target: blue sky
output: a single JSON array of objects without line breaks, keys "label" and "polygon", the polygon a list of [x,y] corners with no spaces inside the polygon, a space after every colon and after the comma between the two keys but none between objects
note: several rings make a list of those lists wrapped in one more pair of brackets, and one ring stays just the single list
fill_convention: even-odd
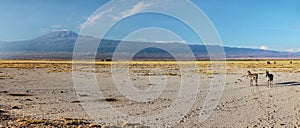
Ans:
[{"label": "blue sky", "polygon": [[[285,51],[300,51],[300,1],[298,0],[233,0],[193,0],[192,2],[202,9],[212,22],[219,34],[223,42],[223,45],[230,46],[258,48]],[[84,23],[88,24],[92,24],[99,19],[104,17],[104,14],[111,18],[106,20],[115,20],[128,15],[119,11],[120,15],[114,15],[118,9],[114,9],[102,11],[102,15],[98,15],[90,16],[98,9],[110,0],[19,0],[0,0],[0,41],[14,41],[31,39],[55,30],[66,29],[79,32]],[[111,30],[107,38],[117,39],[123,37],[133,28],[139,28],[155,26],[162,28],[160,33],[160,29],[154,29],[155,33],[147,33],[147,31],[139,31],[146,34],[135,34],[135,36],[129,36],[128,39],[146,41],[142,36],[151,34],[151,37],[158,41],[165,41],[167,42],[178,41],[177,37],[172,38],[163,29],[168,30],[180,35],[187,42],[196,44],[201,42],[189,28],[185,26],[180,22],[169,17],[156,14],[145,14],[143,15],[136,15],[122,21],[119,26]],[[129,14],[144,8],[149,8],[153,4],[148,4],[145,0],[142,4],[132,7],[126,5],[126,1],[123,5],[117,7],[129,10]],[[187,13],[185,8],[181,8],[178,4],[178,13]],[[161,6],[160,8],[165,8]]]}]

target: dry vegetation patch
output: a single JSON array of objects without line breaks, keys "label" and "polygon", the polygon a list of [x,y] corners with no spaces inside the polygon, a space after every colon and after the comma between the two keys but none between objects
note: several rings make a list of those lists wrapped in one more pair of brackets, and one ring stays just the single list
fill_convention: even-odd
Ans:
[{"label": "dry vegetation patch", "polygon": [[[205,74],[210,74],[225,73],[234,74],[236,69],[267,69],[273,72],[289,72],[300,73],[300,60],[293,60],[291,64],[289,60],[272,60],[270,64],[267,64],[268,60],[248,60],[250,61],[245,60],[241,61],[197,61],[196,63],[192,61],[135,61],[129,62],[125,61],[107,62],[103,61],[89,62],[79,61],[81,62],[74,62],[79,68],[73,70],[83,72],[108,73],[100,69],[108,69],[116,67],[119,68],[128,68],[135,73],[141,73],[145,75],[149,75],[149,69],[159,68],[162,69],[174,70],[179,71],[180,68],[190,68],[193,64],[197,64],[199,70],[198,73]],[[0,60],[0,68],[14,68],[23,69],[44,68],[48,68],[48,73],[57,72],[71,72],[72,70],[73,63],[70,59],[70,61],[56,61],[46,60],[42,61],[34,60]],[[227,71],[221,71],[213,70],[210,68],[217,68],[220,66],[224,66],[225,63]],[[166,72],[159,74],[169,75],[173,76],[174,75],[178,75],[178,73],[170,72]],[[0,79],[6,79],[11,77],[0,74]],[[140,70],[134,70],[138,68]]]},{"label": "dry vegetation patch", "polygon": [[[116,125],[108,124],[103,124],[93,123],[93,121],[91,120],[81,119],[77,118],[65,117],[60,117],[62,118],[52,120],[46,119],[25,118],[14,119],[12,118],[10,122],[11,123],[1,124],[3,122],[0,122],[0,127],[1,125],[4,127],[39,127],[56,127],[71,128],[75,127],[94,128],[150,128],[146,126],[141,125],[143,124],[133,123],[121,123]],[[1,112],[0,114],[1,116]]]}]

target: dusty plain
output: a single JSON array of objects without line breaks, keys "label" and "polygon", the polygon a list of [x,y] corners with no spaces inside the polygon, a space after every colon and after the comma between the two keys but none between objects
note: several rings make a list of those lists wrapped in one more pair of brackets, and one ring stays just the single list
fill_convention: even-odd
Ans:
[{"label": "dusty plain", "polygon": [[[161,127],[254,127],[300,127],[300,60],[292,60],[292,64],[289,60],[270,60],[271,64],[267,64],[267,60],[253,60],[249,61],[196,61],[198,67],[183,73],[189,74],[191,78],[195,73],[199,75],[196,79],[200,80],[197,98],[192,107],[184,117],[171,126],[168,123],[168,119],[157,119],[157,122],[161,123]],[[113,127],[146,127],[147,124],[128,122],[109,123],[107,122],[95,122],[86,112],[83,108],[81,102],[78,97],[89,97],[90,93],[80,94],[76,93],[73,80],[72,71],[72,61],[26,60],[0,60],[0,127]],[[181,85],[181,80],[182,68],[190,67],[193,62],[186,61],[180,62],[184,66],[180,67],[176,61],[132,61],[129,65],[129,72],[128,76],[135,87],[141,90],[145,90],[156,84],[162,84],[149,81],[149,77],[159,79],[166,84],[166,87],[160,95],[155,100],[144,102],[138,102],[130,100],[119,93],[114,86],[112,75],[112,62],[106,62],[98,61],[94,64],[85,62],[74,62],[82,65],[73,70],[82,74],[94,72],[105,98],[88,102],[97,102],[95,103],[107,102],[117,110],[129,116],[138,116],[145,117],[158,114],[167,109],[176,98]],[[219,76],[226,76],[222,96],[211,116],[203,122],[199,122],[199,116],[211,84],[211,80]],[[247,70],[259,74],[258,85],[253,87],[248,84],[250,80],[247,76]],[[272,88],[267,87],[267,79],[265,74],[266,69],[275,76]],[[113,62],[119,64],[122,68],[122,62]],[[224,70],[218,66],[226,66]],[[100,117],[105,120],[107,116]],[[213,84],[224,84],[222,82]]]}]

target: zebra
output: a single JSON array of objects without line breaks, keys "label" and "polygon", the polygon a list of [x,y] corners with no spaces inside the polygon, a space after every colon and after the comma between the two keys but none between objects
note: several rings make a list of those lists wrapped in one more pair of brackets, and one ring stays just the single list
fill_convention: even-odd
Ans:
[{"label": "zebra", "polygon": [[256,84],[257,87],[258,78],[258,74],[257,73],[253,73],[253,75],[249,70],[248,73],[247,77],[250,77],[250,86],[254,85],[253,84],[253,80],[255,80]]},{"label": "zebra", "polygon": [[270,87],[272,87],[273,79],[274,78],[273,74],[270,74],[267,70],[266,73],[266,77],[268,77],[267,85]]}]

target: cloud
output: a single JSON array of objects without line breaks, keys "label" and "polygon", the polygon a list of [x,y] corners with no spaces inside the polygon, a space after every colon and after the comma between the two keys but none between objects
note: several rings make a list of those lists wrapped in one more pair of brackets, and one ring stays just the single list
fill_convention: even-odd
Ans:
[{"label": "cloud", "polygon": [[[84,24],[80,24],[79,27],[80,29],[84,27],[88,27],[92,26],[97,23],[98,20],[105,17],[105,18],[109,18],[114,21],[124,18],[137,13],[138,12],[143,10],[144,9],[153,5],[152,3],[142,1],[137,3],[133,6],[134,7],[127,9],[129,10],[121,11],[119,14],[118,9],[120,8],[116,8],[112,7],[111,8],[104,11],[102,11],[88,18],[86,22]],[[112,15],[107,15],[109,13]],[[126,2],[125,0],[124,2]]]},{"label": "cloud", "polygon": [[300,48],[294,49],[295,48],[291,48],[284,51],[289,52],[300,52]]},{"label": "cloud", "polygon": [[104,15],[113,11],[113,8],[111,8],[105,11],[100,12],[95,15],[92,16],[88,18],[85,24],[80,24],[80,28],[84,27],[93,26],[97,21],[98,20],[104,16]]},{"label": "cloud", "polygon": [[271,50],[266,46],[260,46],[260,49],[263,50]]},{"label": "cloud", "polygon": [[291,48],[284,51],[290,52],[294,52],[294,50],[295,49]]},{"label": "cloud", "polygon": [[186,42],[182,40],[183,41],[169,41],[157,40],[158,41],[154,41],[154,43],[186,43]]},{"label": "cloud", "polygon": [[50,27],[54,29],[57,29],[62,27],[62,25],[57,25],[59,24],[55,25],[51,25]]},{"label": "cloud", "polygon": [[152,6],[152,3],[148,3],[141,1],[143,2],[139,2],[130,9],[129,9],[125,11],[120,13],[119,16],[114,16],[112,20],[115,21],[129,16],[135,14],[140,11],[141,11],[146,8]]},{"label": "cloud", "polygon": [[52,32],[56,32],[65,31],[70,31],[67,29],[58,29],[56,30],[52,30]]}]

